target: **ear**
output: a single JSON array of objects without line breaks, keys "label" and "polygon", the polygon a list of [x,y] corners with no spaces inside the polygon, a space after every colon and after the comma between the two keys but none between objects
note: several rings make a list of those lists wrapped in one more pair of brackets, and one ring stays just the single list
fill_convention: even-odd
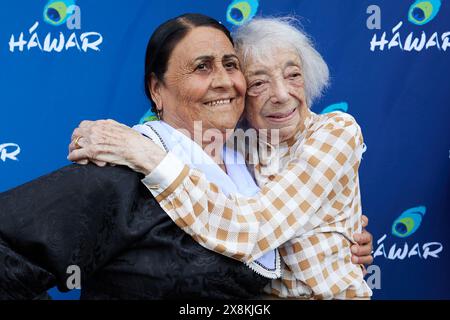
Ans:
[{"label": "ear", "polygon": [[158,79],[154,73],[152,73],[149,83],[147,84],[153,101],[154,101],[158,110],[161,111],[163,108],[163,100],[161,90],[163,85],[161,81]]}]

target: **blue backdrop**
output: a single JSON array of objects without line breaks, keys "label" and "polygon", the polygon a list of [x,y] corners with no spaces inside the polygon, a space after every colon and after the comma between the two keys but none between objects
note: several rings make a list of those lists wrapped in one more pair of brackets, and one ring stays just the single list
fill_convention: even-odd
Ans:
[{"label": "blue backdrop", "polygon": [[[47,0],[25,0],[4,2],[0,14],[0,189],[1,192],[68,164],[66,156],[72,130],[84,119],[112,118],[129,125],[136,124],[149,109],[143,88],[144,53],[148,39],[156,26],[168,19],[186,12],[200,12],[214,17],[230,28],[256,15],[297,14],[330,67],[332,85],[324,97],[312,107],[318,113],[338,109],[351,113],[361,125],[368,148],[360,168],[363,211],[370,219],[369,229],[374,236],[374,266],[369,269],[368,282],[372,286],[375,299],[450,299],[450,260],[447,248],[450,238],[448,231],[450,207],[450,104],[450,86],[448,80],[450,73],[450,2],[445,0],[364,1],[338,0],[215,1],[199,0],[162,1],[139,0],[117,1],[61,0],[68,8]],[[53,298],[77,299],[78,291],[63,295],[52,289]]]}]

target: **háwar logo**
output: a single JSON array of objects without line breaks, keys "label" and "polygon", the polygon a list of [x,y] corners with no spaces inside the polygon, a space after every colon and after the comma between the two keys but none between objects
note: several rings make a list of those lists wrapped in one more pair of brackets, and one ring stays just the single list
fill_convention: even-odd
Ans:
[{"label": "h\u00e1war logo", "polygon": [[[19,36],[11,35],[9,43],[9,51],[13,53],[18,51],[22,52],[26,49],[27,51],[39,49],[42,52],[55,52],[59,53],[65,50],[76,49],[82,52],[86,52],[89,50],[96,51],[100,51],[99,47],[103,41],[103,36],[97,32],[85,32],[80,35],[75,31],[71,33],[68,37],[61,30],[58,36],[54,36],[49,32],[44,37],[39,35],[37,31],[40,22],[36,21],[28,30],[28,32],[21,32]],[[65,23],[68,30],[81,30],[81,8],[75,4],[75,0],[50,0],[44,8],[43,15],[43,21],[48,24],[56,27],[61,26]]]},{"label": "h\u00e1war logo", "polygon": [[[435,258],[439,258],[439,253],[443,252],[443,245],[439,242],[434,241],[421,244],[417,243],[412,245],[407,243],[406,240],[403,244],[395,243],[389,248],[387,248],[384,242],[387,238],[387,234],[384,234],[377,242],[377,247],[374,251],[373,257],[375,258],[381,256],[389,260],[403,260],[407,258],[411,258],[415,256],[422,259]],[[409,237],[415,233],[419,228],[426,212],[426,206],[418,206],[404,211],[393,223],[391,232],[393,236],[404,239]]]},{"label": "h\u00e1war logo", "polygon": [[[403,25],[403,21],[399,21],[391,30],[391,34],[385,31],[382,34],[374,33],[370,43],[370,48],[371,52],[395,49],[408,52],[434,49],[446,52],[450,45],[450,31],[441,33],[435,32],[428,36],[425,31],[421,31],[420,35],[414,32],[410,32],[407,36],[401,33],[401,29]],[[425,25],[436,18],[441,8],[441,0],[416,0],[409,8],[407,15],[408,21],[415,25],[420,27]],[[370,5],[367,9],[368,19],[367,17],[366,25],[369,30],[381,30],[381,8],[376,5]]]},{"label": "h\u00e1war logo", "polygon": [[0,160],[5,163],[7,159],[11,160],[18,161],[17,156],[20,152],[21,148],[20,150],[20,146],[14,143],[3,143],[5,144],[0,144]]},{"label": "h\u00e1war logo", "polygon": [[392,233],[393,235],[401,238],[405,238],[410,236],[417,231],[422,221],[422,217],[426,214],[426,207],[422,206],[418,206],[420,207],[411,208],[403,212],[394,222],[392,226]]}]

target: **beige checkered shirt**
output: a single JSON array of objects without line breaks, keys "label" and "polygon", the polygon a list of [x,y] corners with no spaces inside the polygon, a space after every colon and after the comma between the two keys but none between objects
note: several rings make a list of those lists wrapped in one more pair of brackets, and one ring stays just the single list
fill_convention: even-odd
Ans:
[{"label": "beige checkered shirt", "polygon": [[166,157],[152,173],[142,180],[174,222],[204,247],[244,262],[249,262],[278,247],[282,258],[282,278],[273,280],[264,290],[279,297],[295,297],[325,299],[369,298],[373,294],[363,278],[362,267],[352,264],[350,246],[354,243],[352,235],[361,231],[361,209],[358,170],[363,150],[363,140],[360,128],[352,116],[340,112],[318,115],[311,112],[304,129],[286,144],[276,147],[276,151],[260,161],[254,168],[254,176],[261,190],[254,198],[237,195],[226,196],[213,184],[207,181],[203,173],[186,166],[169,152]]}]

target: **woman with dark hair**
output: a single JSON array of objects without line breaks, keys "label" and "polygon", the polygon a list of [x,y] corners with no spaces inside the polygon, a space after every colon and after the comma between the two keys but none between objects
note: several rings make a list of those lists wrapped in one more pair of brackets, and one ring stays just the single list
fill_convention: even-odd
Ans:
[{"label": "woman with dark hair", "polygon": [[[165,22],[154,33],[149,42],[146,59],[146,93],[165,123],[156,129],[148,126],[138,132],[111,120],[95,122],[84,121],[74,133],[71,149],[78,154],[78,162],[86,163],[88,158],[100,166],[110,163],[120,166],[100,168],[90,164],[86,166],[71,165],[0,195],[0,299],[32,299],[56,284],[61,291],[66,291],[73,275],[71,265],[81,269],[81,299],[237,298],[246,299],[259,297],[273,274],[269,262],[262,260],[250,267],[238,261],[205,249],[172,222],[141,181],[152,169],[146,165],[154,163],[166,155],[165,149],[174,150],[196,132],[195,120],[202,121],[202,132],[212,128],[222,135],[234,128],[243,111],[246,85],[229,33],[220,23],[203,15],[187,14]],[[208,140],[192,146],[193,156],[207,152],[205,146],[212,143]],[[201,155],[207,166],[217,165],[209,158],[212,154]],[[160,143],[161,149],[155,150],[148,137]],[[106,136],[112,139],[115,143],[101,144]],[[217,138],[215,149],[223,147]],[[234,182],[228,179],[231,190]],[[219,178],[227,179],[224,173]]]},{"label": "woman with dark hair", "polygon": [[[55,285],[62,291],[66,291],[73,280],[70,265],[81,269],[81,299],[141,299],[186,298],[246,299],[258,297],[269,280],[261,276],[242,263],[203,248],[171,221],[141,181],[145,168],[134,167],[135,172],[122,166],[100,168],[94,165],[81,166],[71,165],[0,195],[0,299],[34,299]],[[215,20],[199,14],[188,14],[165,22],[153,34],[148,45],[146,61],[146,83],[151,75],[163,80],[166,76],[169,58],[177,46],[193,30],[204,29],[215,33],[228,49],[227,54],[235,55],[228,30]],[[245,91],[245,82],[241,73],[237,71],[236,110],[223,118],[222,125],[230,128],[234,127],[242,111]],[[155,150],[148,154],[143,149],[133,149],[133,143],[141,145],[148,138],[130,129],[135,135],[127,141],[130,145],[127,159],[136,164],[144,157],[155,157]],[[234,64],[238,64],[237,58],[230,57]],[[81,138],[77,143],[84,144]]]}]

